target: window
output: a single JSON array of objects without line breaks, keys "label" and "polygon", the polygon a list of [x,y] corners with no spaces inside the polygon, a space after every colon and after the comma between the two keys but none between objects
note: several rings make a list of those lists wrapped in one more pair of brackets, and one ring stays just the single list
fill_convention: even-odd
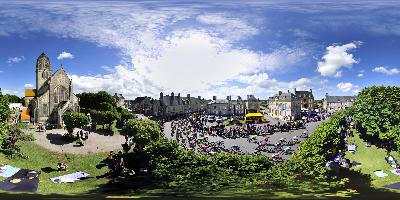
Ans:
[{"label": "window", "polygon": [[42,111],[42,115],[44,116],[48,116],[48,105],[47,104],[43,104]]},{"label": "window", "polygon": [[54,91],[53,96],[54,94],[54,103],[57,104],[61,102],[66,101],[68,100],[68,96],[67,91],[64,86],[59,86],[55,88]]}]

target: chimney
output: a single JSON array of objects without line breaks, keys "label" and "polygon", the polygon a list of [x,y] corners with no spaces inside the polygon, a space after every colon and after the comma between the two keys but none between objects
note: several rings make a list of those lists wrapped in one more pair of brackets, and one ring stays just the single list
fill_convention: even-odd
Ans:
[{"label": "chimney", "polygon": [[312,89],[310,89],[311,94],[312,93]]},{"label": "chimney", "polygon": [[288,90],[288,93],[290,93],[290,90]]},{"label": "chimney", "polygon": [[215,96],[213,96],[213,100],[216,100],[218,98]]},{"label": "chimney", "polygon": [[190,98],[190,94],[187,94],[187,98],[191,99]]},{"label": "chimney", "polygon": [[198,99],[201,100],[201,96],[198,96]]},{"label": "chimney", "polygon": [[296,88],[294,88],[294,92],[296,93]]},{"label": "chimney", "polygon": [[164,93],[160,92],[160,99],[158,100],[162,100],[163,98],[163,94]]},{"label": "chimney", "polygon": [[325,95],[327,98],[328,94],[328,93],[326,93]]},{"label": "chimney", "polygon": [[173,105],[174,95],[173,91],[171,94],[170,101],[170,105]]},{"label": "chimney", "polygon": [[278,94],[281,95],[282,93],[282,91],[279,91]]}]

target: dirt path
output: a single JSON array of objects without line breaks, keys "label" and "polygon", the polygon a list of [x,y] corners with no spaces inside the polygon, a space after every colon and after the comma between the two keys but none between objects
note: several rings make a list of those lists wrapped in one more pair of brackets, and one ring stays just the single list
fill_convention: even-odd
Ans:
[{"label": "dirt path", "polygon": [[[83,154],[96,153],[101,152],[105,152],[113,150],[122,149],[121,144],[125,142],[124,136],[118,134],[114,134],[113,136],[96,133],[92,132],[89,136],[89,139],[85,141],[85,146],[79,146],[76,142],[68,143],[62,139],[62,135],[66,133],[66,131],[62,129],[54,129],[52,130],[48,130],[44,132],[26,131],[28,132],[32,132],[36,138],[35,143],[43,147],[56,152],[62,153]],[[80,129],[75,129],[74,134],[79,130]]]}]

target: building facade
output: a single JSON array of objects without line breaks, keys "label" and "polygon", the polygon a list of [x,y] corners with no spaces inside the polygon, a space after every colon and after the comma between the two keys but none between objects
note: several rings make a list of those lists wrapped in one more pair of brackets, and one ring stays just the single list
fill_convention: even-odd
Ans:
[{"label": "building facade", "polygon": [[281,92],[283,91],[279,91],[278,93],[271,97],[269,97],[268,102],[269,102],[268,109],[269,115],[274,118],[282,120],[290,120],[294,118],[297,119],[300,117],[301,113],[301,104],[298,100],[295,94],[294,94],[289,91],[286,93]]},{"label": "building facade", "polygon": [[62,66],[53,74],[52,71],[52,67],[49,59],[43,52],[38,58],[36,64],[36,88],[34,98],[30,102],[29,106],[30,110],[30,114],[34,122],[38,123],[38,122],[54,124],[61,126],[63,125],[62,116],[65,111],[72,111],[79,112],[79,98],[73,93],[72,82],[68,77]]},{"label": "building facade", "polygon": [[246,108],[246,113],[259,113],[260,111],[260,103],[259,99],[255,98],[254,95],[247,95]]},{"label": "building facade", "polygon": [[120,108],[126,108],[125,103],[125,99],[122,94],[119,94],[115,93],[113,97],[116,103],[116,106]]},{"label": "building facade", "polygon": [[328,93],[326,93],[325,98],[323,102],[323,107],[324,111],[331,113],[333,113],[344,109],[353,105],[355,101],[356,96],[329,96]]},{"label": "building facade", "polygon": [[212,101],[209,102],[207,106],[207,112],[209,115],[230,116],[242,116],[244,115],[246,106],[244,101],[242,100],[240,96],[238,96],[236,100],[232,100],[231,96],[227,96],[227,98],[225,99],[218,99],[214,96]]},{"label": "building facade", "polygon": [[297,91],[295,87],[294,89],[295,95],[300,104],[301,108],[301,111],[313,111],[315,106],[314,97],[311,89],[308,91]]}]

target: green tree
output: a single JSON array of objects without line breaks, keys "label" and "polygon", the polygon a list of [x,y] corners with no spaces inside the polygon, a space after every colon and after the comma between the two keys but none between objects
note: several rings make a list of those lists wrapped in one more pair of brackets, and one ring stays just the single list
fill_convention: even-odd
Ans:
[{"label": "green tree", "polygon": [[102,111],[103,117],[103,123],[108,125],[108,129],[111,130],[112,125],[117,119],[117,121],[120,120],[121,116],[121,114],[115,111]]},{"label": "green tree", "polygon": [[136,118],[137,117],[126,109],[117,109],[121,115],[120,120],[118,120],[116,124],[117,128],[122,128],[122,126],[124,126],[127,121],[127,120]]},{"label": "green tree", "polygon": [[22,101],[20,97],[19,99],[19,97],[15,95],[5,94],[4,96],[8,98],[9,103],[21,103]]},{"label": "green tree", "polygon": [[7,122],[7,121],[10,117],[11,112],[9,108],[9,102],[7,96],[3,95],[2,96],[0,92],[0,122]]},{"label": "green tree", "polygon": [[84,113],[72,112],[65,112],[62,117],[67,130],[69,134],[72,134],[75,127],[76,128],[81,128],[86,125],[89,124],[89,119]]},{"label": "green tree", "polygon": [[96,93],[85,93],[77,94],[77,95],[80,99],[79,105],[85,112],[89,112],[92,110],[101,110],[105,111],[108,110],[112,110],[116,108],[116,104],[115,99],[111,95],[104,91],[100,91]]},{"label": "green tree", "polygon": [[400,124],[400,87],[384,86],[371,86],[373,87],[364,88],[358,95],[355,102],[354,106],[354,120],[356,123],[358,129],[361,133],[380,138],[383,134],[389,130],[394,126]]},{"label": "green tree", "polygon": [[137,149],[142,149],[147,145],[154,141],[158,140],[160,137],[160,132],[158,124],[154,121],[146,119],[129,119],[126,124],[127,126],[126,134],[133,137],[133,140]]},{"label": "green tree", "polygon": [[382,140],[386,145],[386,149],[390,152],[392,150],[400,151],[400,125],[396,125],[386,132],[384,133],[380,136]]},{"label": "green tree", "polygon": [[108,124],[108,129],[111,130],[111,127],[114,121],[116,120],[120,120],[121,116],[122,115],[115,111],[103,111],[93,110],[90,112],[91,120],[92,118],[92,123],[94,123],[94,125],[103,125],[103,130],[106,124],[107,126]]}]

